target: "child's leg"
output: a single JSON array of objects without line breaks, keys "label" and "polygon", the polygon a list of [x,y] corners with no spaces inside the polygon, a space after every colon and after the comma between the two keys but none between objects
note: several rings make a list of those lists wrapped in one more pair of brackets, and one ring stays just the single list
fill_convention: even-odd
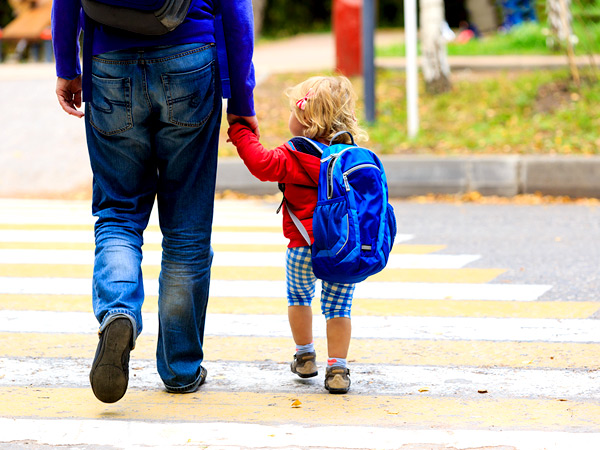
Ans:
[{"label": "child's leg", "polygon": [[327,320],[328,365],[326,370],[325,387],[331,394],[344,394],[348,392],[351,383],[346,361],[351,337],[351,329],[350,312],[354,288],[354,284],[345,284],[329,283],[324,281],[322,293],[322,310]]},{"label": "child's leg", "polygon": [[294,341],[297,346],[305,346],[313,342],[312,325],[312,310],[311,306],[304,306],[298,305],[296,306],[288,306],[288,317]]},{"label": "child's leg", "polygon": [[289,248],[286,253],[286,274],[288,306],[288,316],[293,337],[296,344],[302,346],[313,343],[312,324],[312,312],[311,305],[315,292],[316,279],[312,271],[311,264],[311,256],[309,247],[299,247],[295,248]]},{"label": "child's leg", "polygon": [[347,359],[351,336],[351,322],[350,318],[344,317],[336,317],[328,320],[327,323],[327,339],[328,355],[330,359]]},{"label": "child's leg", "polygon": [[330,359],[341,359],[345,360],[347,357],[351,336],[351,322],[350,315],[353,293],[355,288],[355,284],[342,284],[323,281],[322,297],[321,302],[322,311],[327,321],[327,333],[328,355]]},{"label": "child's leg", "polygon": [[316,356],[314,349],[312,329],[312,312],[311,303],[315,293],[316,278],[312,272],[310,247],[289,248],[286,254],[286,271],[288,306],[288,317],[293,337],[296,344],[296,353],[290,367],[292,372],[303,378],[309,378],[317,375]]}]

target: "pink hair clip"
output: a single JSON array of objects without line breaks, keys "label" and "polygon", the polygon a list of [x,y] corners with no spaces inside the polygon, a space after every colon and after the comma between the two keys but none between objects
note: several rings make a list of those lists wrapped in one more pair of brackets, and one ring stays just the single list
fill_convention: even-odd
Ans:
[{"label": "pink hair clip", "polygon": [[296,105],[299,109],[304,111],[306,107],[306,103],[309,99],[310,97],[314,96],[314,92],[311,87],[311,89],[309,89],[304,98],[301,99],[296,102]]}]

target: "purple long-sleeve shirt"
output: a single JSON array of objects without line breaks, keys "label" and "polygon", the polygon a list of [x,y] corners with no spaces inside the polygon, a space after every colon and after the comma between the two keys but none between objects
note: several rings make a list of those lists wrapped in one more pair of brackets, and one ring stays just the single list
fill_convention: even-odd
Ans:
[{"label": "purple long-sleeve shirt", "polygon": [[[253,46],[253,22],[252,5],[250,0],[219,0],[221,4],[231,84],[231,97],[228,102],[228,112],[239,116],[251,116],[255,114],[253,96],[253,91],[255,84],[254,70],[252,62]],[[92,54],[97,55],[105,52],[132,48],[197,43],[215,43],[214,32],[213,0],[193,0],[186,20],[173,31],[161,36],[146,36],[113,30],[107,27],[100,26],[94,33]],[[54,0],[52,11],[52,30],[57,76],[66,79],[73,79],[81,74],[79,38],[84,21],[80,0]],[[84,58],[91,56],[83,54]]]}]

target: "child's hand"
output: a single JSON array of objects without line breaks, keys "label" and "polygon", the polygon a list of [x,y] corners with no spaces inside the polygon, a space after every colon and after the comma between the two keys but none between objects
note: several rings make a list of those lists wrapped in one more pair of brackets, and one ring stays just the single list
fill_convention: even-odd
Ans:
[{"label": "child's hand", "polygon": [[260,134],[258,121],[256,116],[240,116],[232,114],[227,114],[227,120],[230,125],[232,125],[235,123],[241,123],[249,127],[254,134],[260,139]]}]

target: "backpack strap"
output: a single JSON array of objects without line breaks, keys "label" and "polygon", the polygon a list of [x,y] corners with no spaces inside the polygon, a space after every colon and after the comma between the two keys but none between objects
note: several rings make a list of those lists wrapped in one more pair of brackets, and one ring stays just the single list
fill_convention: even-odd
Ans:
[{"label": "backpack strap", "polygon": [[333,145],[337,138],[345,134],[348,134],[350,137],[351,141],[351,145],[356,146],[354,139],[352,135],[349,131],[340,131],[333,136],[330,141],[330,146]]},{"label": "backpack strap", "polygon": [[[325,145],[303,136],[298,136],[293,138],[288,142],[291,148],[296,151],[311,155],[320,159],[327,146]],[[284,193],[282,201],[277,210],[278,214],[284,204],[285,204],[287,211],[296,227],[306,241],[308,246],[311,246],[311,239],[306,229],[302,223],[298,218],[291,210],[285,199],[285,185],[280,184],[279,189]]]},{"label": "backpack strap", "polygon": [[216,0],[212,3],[214,4],[215,26],[215,39],[217,50],[217,56],[220,75],[221,79],[222,95],[223,98],[231,98],[231,92],[229,72],[227,52],[221,8],[221,0]]},{"label": "backpack strap", "polygon": [[288,212],[292,220],[303,237],[309,246],[311,246],[311,242],[310,237],[306,229],[298,218],[291,210],[286,201],[285,205]]},{"label": "backpack strap", "polygon": [[308,154],[316,157],[321,159],[324,150],[327,146],[325,145],[303,136],[297,136],[288,141],[293,150]]}]

